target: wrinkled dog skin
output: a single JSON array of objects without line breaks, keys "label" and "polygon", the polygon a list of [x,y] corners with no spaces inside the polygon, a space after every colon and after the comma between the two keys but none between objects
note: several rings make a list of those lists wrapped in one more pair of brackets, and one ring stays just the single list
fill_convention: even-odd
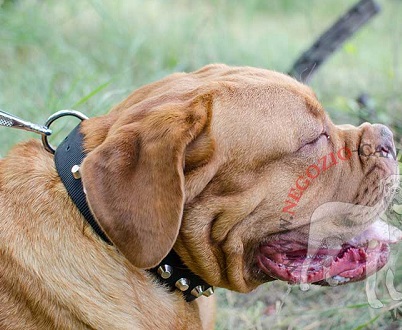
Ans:
[{"label": "wrinkled dog skin", "polygon": [[[18,144],[0,164],[0,329],[190,329],[213,328],[214,298],[202,297],[191,303],[185,302],[179,291],[171,293],[146,270],[156,265],[173,247],[188,267],[211,285],[246,293],[265,282],[277,279],[295,283],[305,282],[323,284],[331,277],[342,278],[348,281],[360,280],[384,265],[389,251],[388,244],[400,239],[400,232],[393,228],[384,235],[384,224],[377,221],[378,213],[385,208],[390,196],[379,188],[381,180],[397,173],[397,163],[390,155],[394,150],[392,133],[383,125],[336,126],[330,120],[311,89],[282,74],[262,69],[210,65],[196,72],[175,74],[135,91],[106,115],[84,121],[82,127],[87,155],[81,167],[81,174],[89,205],[95,217],[114,245],[106,245],[89,227],[70,199],[55,170],[53,157],[37,140]],[[351,212],[314,212],[334,203],[365,206],[374,212],[351,216]],[[368,156],[357,152],[362,144],[367,148],[380,146],[381,152]],[[322,271],[322,259],[335,253],[339,260],[330,260],[329,274]],[[307,261],[314,263],[314,271],[302,275],[301,265]],[[316,246],[316,256],[306,256],[311,244]],[[355,255],[357,262],[354,269],[350,269],[350,255]],[[330,234],[337,242],[321,246]],[[309,225],[314,213],[315,230],[309,233]],[[377,248],[366,243],[373,239],[377,240]]]}]

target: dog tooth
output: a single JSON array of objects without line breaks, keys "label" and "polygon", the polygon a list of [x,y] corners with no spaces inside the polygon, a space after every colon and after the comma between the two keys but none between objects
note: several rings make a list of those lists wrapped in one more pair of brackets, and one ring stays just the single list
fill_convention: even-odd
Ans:
[{"label": "dog tooth", "polygon": [[300,287],[299,285],[301,291],[308,291],[310,288],[310,284],[306,283],[300,283]]},{"label": "dog tooth", "polygon": [[332,277],[331,277],[327,279],[327,283],[331,286],[333,287],[338,285],[340,281],[337,281],[339,280],[334,277],[336,276]]},{"label": "dog tooth", "polygon": [[368,248],[373,249],[378,246],[379,242],[377,240],[373,239],[371,240],[370,240],[368,244]]},{"label": "dog tooth", "polygon": [[334,279],[333,280],[338,282],[339,283],[345,283],[350,281],[350,279],[339,275],[336,275],[334,276],[330,279]]}]

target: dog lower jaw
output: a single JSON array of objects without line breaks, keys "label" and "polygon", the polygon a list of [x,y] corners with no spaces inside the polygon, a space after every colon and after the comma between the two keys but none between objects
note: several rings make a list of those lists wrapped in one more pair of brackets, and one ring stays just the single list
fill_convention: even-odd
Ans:
[{"label": "dog lower jaw", "polygon": [[[390,244],[402,240],[402,232],[394,227],[389,227],[388,235],[384,235],[384,226],[390,226],[380,221],[375,223],[362,233],[341,246],[328,248],[328,247],[313,248],[304,242],[290,241],[286,239],[286,234],[280,239],[267,242],[259,247],[255,259],[258,270],[264,274],[268,279],[273,278],[287,282],[291,284],[312,283],[322,285],[335,285],[359,281],[364,279],[384,267],[388,260],[390,252]],[[260,278],[265,276],[257,276]]]}]

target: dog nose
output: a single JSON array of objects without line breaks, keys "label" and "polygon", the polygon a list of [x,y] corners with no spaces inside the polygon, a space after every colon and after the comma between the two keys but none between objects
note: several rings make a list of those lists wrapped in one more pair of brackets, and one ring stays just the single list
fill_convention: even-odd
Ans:
[{"label": "dog nose", "polygon": [[388,158],[396,158],[396,151],[394,142],[393,138],[393,134],[390,129],[386,126],[381,124],[372,124],[364,123],[359,127],[362,131],[361,139],[359,148],[359,152],[360,156],[374,156]]}]

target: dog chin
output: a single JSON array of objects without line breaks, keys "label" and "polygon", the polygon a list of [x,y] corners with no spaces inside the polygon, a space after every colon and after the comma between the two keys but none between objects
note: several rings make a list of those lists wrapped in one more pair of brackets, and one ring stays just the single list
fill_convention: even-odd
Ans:
[{"label": "dog chin", "polygon": [[390,251],[390,245],[402,240],[402,231],[378,219],[362,233],[348,241],[336,246],[310,246],[304,238],[297,239],[297,234],[293,231],[286,232],[259,246],[256,256],[256,264],[260,272],[264,274],[267,280],[277,279],[293,284],[312,283],[322,285],[332,285],[343,284],[362,280],[384,267],[389,259]]}]

